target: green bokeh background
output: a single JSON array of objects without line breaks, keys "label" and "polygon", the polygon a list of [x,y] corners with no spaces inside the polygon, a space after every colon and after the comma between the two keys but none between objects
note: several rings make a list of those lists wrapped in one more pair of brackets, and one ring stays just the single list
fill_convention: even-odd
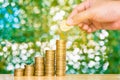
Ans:
[{"label": "green bokeh background", "polygon": [[87,34],[79,29],[79,28],[75,26],[74,28],[66,32],[62,32],[59,27],[61,21],[66,20],[72,10],[76,5],[81,3],[83,1],[79,0],[0,0],[0,72],[1,74],[6,73],[13,73],[15,68],[23,68],[25,64],[33,64],[34,62],[34,57],[37,56],[43,56],[46,49],[55,49],[55,41],[59,39],[62,39],[67,40],[67,60],[66,73],[69,74],[100,74],[119,74],[120,72],[120,31],[110,31],[102,30],[89,34]]}]

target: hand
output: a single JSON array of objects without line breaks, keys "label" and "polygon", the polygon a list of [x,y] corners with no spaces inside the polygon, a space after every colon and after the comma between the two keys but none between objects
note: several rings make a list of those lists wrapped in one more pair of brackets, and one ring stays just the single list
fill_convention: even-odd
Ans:
[{"label": "hand", "polygon": [[120,30],[120,1],[114,0],[88,0],[84,2],[79,5],[74,9],[69,17],[68,16],[67,24],[73,26],[71,25],[76,25],[80,27],[83,30],[89,33],[93,32],[100,29],[113,30]]}]

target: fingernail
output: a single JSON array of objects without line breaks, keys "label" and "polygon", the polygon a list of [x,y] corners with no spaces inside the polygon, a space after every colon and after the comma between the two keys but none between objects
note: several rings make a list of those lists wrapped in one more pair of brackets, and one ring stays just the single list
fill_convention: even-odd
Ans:
[{"label": "fingernail", "polygon": [[81,23],[80,22],[79,27],[82,27],[83,24]]},{"label": "fingernail", "polygon": [[90,27],[87,32],[90,33],[92,32],[92,29]]},{"label": "fingernail", "polygon": [[72,19],[68,19],[66,23],[69,25],[72,25],[73,24],[73,20]]}]

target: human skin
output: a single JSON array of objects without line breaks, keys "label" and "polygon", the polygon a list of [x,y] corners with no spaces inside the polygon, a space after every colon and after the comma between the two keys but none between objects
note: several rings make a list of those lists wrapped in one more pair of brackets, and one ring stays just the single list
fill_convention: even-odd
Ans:
[{"label": "human skin", "polygon": [[71,26],[77,25],[78,26],[83,30],[87,32],[88,33],[94,32],[94,31],[102,29],[109,30],[120,30],[120,0],[87,0],[85,1],[74,8],[74,9],[71,13],[67,20],[67,24]]}]

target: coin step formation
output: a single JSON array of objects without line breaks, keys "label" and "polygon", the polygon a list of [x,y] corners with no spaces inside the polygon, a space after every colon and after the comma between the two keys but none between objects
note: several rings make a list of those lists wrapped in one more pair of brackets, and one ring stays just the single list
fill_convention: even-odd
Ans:
[{"label": "coin step formation", "polygon": [[14,72],[14,76],[56,76],[54,75],[59,76],[65,76],[66,72],[66,41],[62,40],[57,40],[56,43],[56,50],[46,50],[45,55],[45,57],[35,57],[35,64],[33,65],[25,65],[25,68],[24,69],[18,68],[20,69],[15,69]]}]

